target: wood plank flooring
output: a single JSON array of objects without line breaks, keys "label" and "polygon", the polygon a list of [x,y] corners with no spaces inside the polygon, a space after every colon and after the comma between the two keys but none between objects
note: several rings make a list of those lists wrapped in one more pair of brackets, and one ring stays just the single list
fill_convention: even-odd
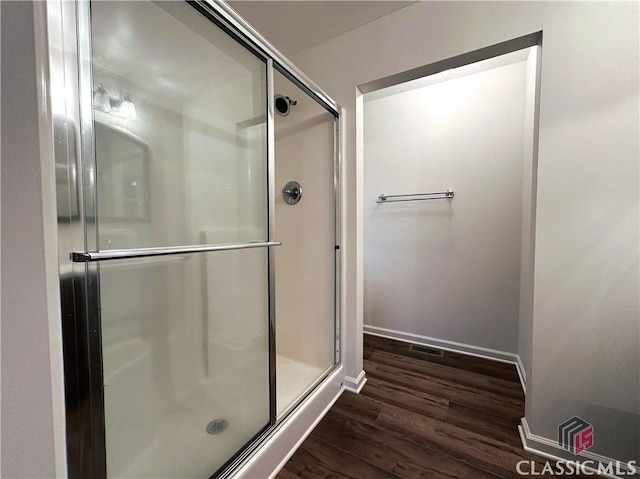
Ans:
[{"label": "wood plank flooring", "polygon": [[523,452],[517,428],[524,411],[524,397],[515,367],[508,364],[447,352],[441,358],[410,351],[408,344],[365,334],[364,347],[364,366],[368,380],[360,395],[345,392],[277,476],[282,479],[349,478],[453,478],[486,479],[523,477],[516,473],[516,464],[522,460],[541,462],[539,457]]}]

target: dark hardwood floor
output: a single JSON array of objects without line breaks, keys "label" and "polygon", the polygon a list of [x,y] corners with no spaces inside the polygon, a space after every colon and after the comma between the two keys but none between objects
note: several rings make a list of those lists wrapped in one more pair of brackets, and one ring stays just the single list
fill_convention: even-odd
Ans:
[{"label": "dark hardwood floor", "polygon": [[524,411],[524,395],[514,366],[508,364],[447,352],[441,358],[410,351],[408,344],[365,334],[364,347],[364,366],[368,380],[360,395],[345,392],[277,476],[282,479],[297,478],[467,478],[471,479],[524,477],[517,474],[515,465],[522,460],[540,462],[540,458],[523,451],[517,428]]}]

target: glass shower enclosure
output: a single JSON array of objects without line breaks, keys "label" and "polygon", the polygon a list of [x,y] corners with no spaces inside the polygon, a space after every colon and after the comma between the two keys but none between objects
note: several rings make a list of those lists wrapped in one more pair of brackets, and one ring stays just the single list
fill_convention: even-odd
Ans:
[{"label": "glass shower enclosure", "polygon": [[63,321],[69,476],[73,477],[120,478],[222,477],[233,472],[340,362],[337,345],[338,237],[338,109],[335,103],[277,52],[222,2],[58,2],[48,4],[52,105],[54,127],[61,294]]}]

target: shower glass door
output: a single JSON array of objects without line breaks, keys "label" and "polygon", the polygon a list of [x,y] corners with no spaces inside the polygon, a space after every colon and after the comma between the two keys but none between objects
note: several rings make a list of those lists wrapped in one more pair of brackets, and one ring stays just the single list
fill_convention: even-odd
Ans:
[{"label": "shower glass door", "polygon": [[[275,178],[277,195],[275,201],[275,227],[283,246],[274,250],[276,295],[277,416],[284,417],[336,364],[335,330],[336,254],[337,249],[335,187],[336,183],[335,150],[336,118],[330,111],[305,92],[298,84],[276,68],[274,72],[275,104],[274,125],[275,139]],[[292,182],[298,188],[297,195],[289,194]]]},{"label": "shower glass door", "polygon": [[240,450],[273,422],[270,339],[268,188],[267,173],[267,63],[249,51],[186,2],[94,2],[90,5],[91,42],[90,83],[93,122],[83,129],[84,195],[87,252],[88,270],[96,279],[94,296],[102,359],[106,463],[108,478],[167,478],[208,477],[230,462]]}]

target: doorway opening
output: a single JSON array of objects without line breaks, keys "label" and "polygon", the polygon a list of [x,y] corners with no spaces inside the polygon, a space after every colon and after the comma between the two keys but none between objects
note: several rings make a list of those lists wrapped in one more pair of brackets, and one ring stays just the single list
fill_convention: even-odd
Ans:
[{"label": "doorway opening", "polygon": [[362,178],[358,212],[361,228],[357,243],[361,252],[363,333],[515,364],[524,389],[531,356],[533,276],[537,159],[537,113],[542,33],[538,33],[362,85],[358,99],[358,166]]}]

